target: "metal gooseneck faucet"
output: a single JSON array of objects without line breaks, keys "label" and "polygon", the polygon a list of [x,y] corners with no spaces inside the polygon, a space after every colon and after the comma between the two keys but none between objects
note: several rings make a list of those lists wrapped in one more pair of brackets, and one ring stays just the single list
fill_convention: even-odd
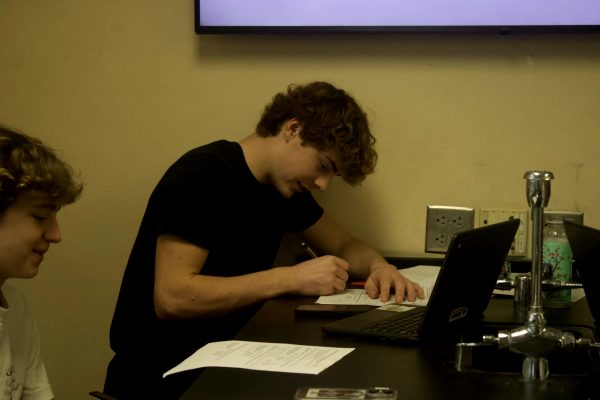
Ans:
[{"label": "metal gooseneck faucet", "polygon": [[526,185],[526,192],[528,203],[531,208],[532,222],[532,241],[531,300],[526,324],[509,331],[499,331],[497,338],[486,338],[496,342],[500,348],[507,348],[513,352],[519,353],[525,356],[522,367],[522,376],[525,381],[545,381],[549,374],[548,363],[546,355],[557,350],[575,348],[577,344],[573,334],[561,331],[547,326],[542,307],[542,272],[543,262],[542,258],[543,240],[543,210],[548,204],[550,196],[550,182],[554,178],[552,173],[548,171],[529,171],[525,173]]},{"label": "metal gooseneck faucet", "polygon": [[532,278],[532,297],[530,305],[530,312],[542,312],[542,290],[541,288],[543,263],[542,258],[543,234],[543,209],[546,208],[549,202],[551,192],[550,185],[551,180],[554,179],[552,172],[546,171],[527,171],[524,176],[526,180],[526,193],[528,204],[531,209],[532,227],[532,268],[531,272]]},{"label": "metal gooseneck faucet", "polygon": [[542,305],[542,270],[543,262],[542,258],[543,240],[543,210],[548,204],[550,196],[550,182],[553,178],[553,174],[548,171],[529,171],[525,173],[527,199],[532,213],[532,258],[531,281],[531,300],[525,324],[510,330],[503,330],[498,332],[497,336],[485,335],[482,343],[457,343],[458,354],[455,366],[459,366],[462,361],[462,350],[483,345],[496,345],[501,348],[524,355],[524,360],[522,366],[522,376],[524,381],[545,381],[549,375],[547,355],[555,351],[570,350],[583,347],[598,346],[576,338],[572,333],[566,332],[547,326]]}]

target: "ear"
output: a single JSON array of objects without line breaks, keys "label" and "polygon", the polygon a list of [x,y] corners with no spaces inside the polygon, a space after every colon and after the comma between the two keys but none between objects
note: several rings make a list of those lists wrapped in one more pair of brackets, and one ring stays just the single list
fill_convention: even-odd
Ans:
[{"label": "ear", "polygon": [[284,122],[284,133],[286,140],[287,141],[288,141],[298,136],[299,136],[302,126],[300,122],[297,118],[293,118]]}]

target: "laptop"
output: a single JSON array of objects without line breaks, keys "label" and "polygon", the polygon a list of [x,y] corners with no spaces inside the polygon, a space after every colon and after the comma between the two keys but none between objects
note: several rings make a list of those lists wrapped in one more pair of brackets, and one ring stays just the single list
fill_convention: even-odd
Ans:
[{"label": "laptop", "polygon": [[467,326],[481,321],[490,299],[520,223],[520,219],[513,219],[457,233],[452,238],[426,307],[394,304],[382,307],[323,325],[322,330],[329,334],[359,336],[383,339],[414,341],[446,339],[454,333],[458,333]]},{"label": "laptop", "polygon": [[565,230],[573,253],[574,265],[576,268],[584,290],[590,311],[595,321],[597,328],[600,322],[600,230],[596,229],[569,221],[564,221]]}]

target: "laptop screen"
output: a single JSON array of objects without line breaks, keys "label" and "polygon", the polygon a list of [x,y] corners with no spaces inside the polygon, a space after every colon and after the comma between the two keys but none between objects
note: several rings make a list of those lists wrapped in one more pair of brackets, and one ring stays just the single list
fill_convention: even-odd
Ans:
[{"label": "laptop screen", "polygon": [[573,254],[574,261],[585,292],[588,305],[597,326],[600,321],[600,230],[568,221],[564,221],[564,226]]}]

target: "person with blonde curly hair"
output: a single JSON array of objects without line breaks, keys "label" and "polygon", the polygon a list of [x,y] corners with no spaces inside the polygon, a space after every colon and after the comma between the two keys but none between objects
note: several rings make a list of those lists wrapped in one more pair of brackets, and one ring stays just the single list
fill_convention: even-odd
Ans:
[{"label": "person with blonde curly hair", "polygon": [[82,185],[77,181],[71,168],[51,149],[37,139],[7,128],[0,126],[0,389],[3,399],[45,400],[54,398],[40,354],[40,342],[37,327],[32,318],[25,299],[21,292],[6,281],[12,278],[34,278],[51,244],[57,243],[62,239],[57,220],[57,214],[61,207],[74,202],[82,192]]},{"label": "person with blonde curly hair", "polygon": [[[115,354],[108,367],[104,392],[121,400],[145,398],[176,399],[190,384],[195,374],[174,374],[163,379],[162,375],[206,343],[233,338],[265,300],[287,294],[312,296],[332,294],[344,289],[350,276],[365,279],[368,296],[387,301],[393,293],[397,300],[423,298],[422,288],[406,278],[370,246],[351,235],[326,214],[310,193],[314,190],[325,191],[333,177],[339,176],[352,185],[358,184],[374,171],[377,157],[366,114],[348,93],[326,82],[314,82],[304,85],[291,85],[267,105],[254,132],[238,142],[220,140],[189,151],[169,168],[152,193],[125,271],[111,327],[111,347]],[[282,238],[285,233],[296,233],[323,255],[294,265],[272,267]]]}]

